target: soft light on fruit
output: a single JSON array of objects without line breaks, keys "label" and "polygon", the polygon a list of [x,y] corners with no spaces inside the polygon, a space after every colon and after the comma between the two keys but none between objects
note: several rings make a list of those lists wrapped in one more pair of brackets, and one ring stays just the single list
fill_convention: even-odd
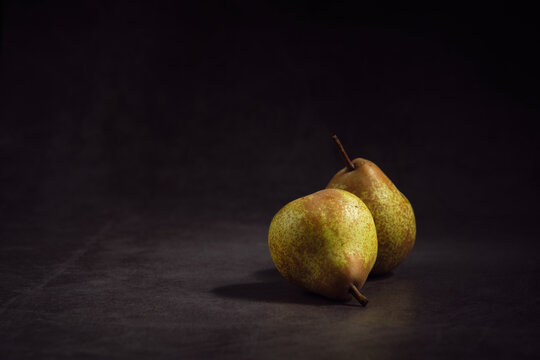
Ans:
[{"label": "soft light on fruit", "polygon": [[368,208],[357,196],[349,192],[337,189],[325,189],[293,201],[283,207],[274,217],[270,226],[268,239],[271,256],[278,271],[293,284],[326,297],[338,300],[348,300],[353,296],[364,306],[368,300],[358,291],[364,284],[375,262],[377,255],[377,238],[375,224]]}]

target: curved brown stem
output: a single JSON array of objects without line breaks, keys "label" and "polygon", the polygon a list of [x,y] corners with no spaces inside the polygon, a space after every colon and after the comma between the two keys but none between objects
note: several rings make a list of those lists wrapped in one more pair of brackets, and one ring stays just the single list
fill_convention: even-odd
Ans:
[{"label": "curved brown stem", "polygon": [[368,301],[368,300],[364,295],[360,293],[357,287],[353,284],[351,284],[351,290],[350,290],[352,294],[355,298],[361,305],[365,307],[367,305]]},{"label": "curved brown stem", "polygon": [[348,156],[343,146],[339,140],[337,136],[338,135],[333,135],[333,137],[332,137],[337,146],[349,172],[355,169],[355,167],[354,165]]}]

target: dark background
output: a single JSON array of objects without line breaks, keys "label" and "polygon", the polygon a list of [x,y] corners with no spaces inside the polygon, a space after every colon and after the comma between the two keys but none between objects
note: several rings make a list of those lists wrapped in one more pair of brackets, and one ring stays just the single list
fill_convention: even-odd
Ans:
[{"label": "dark background", "polygon": [[[263,357],[348,357],[359,350],[372,357],[421,356],[453,357],[534,356],[537,350],[539,296],[537,254],[538,153],[539,87],[538,22],[533,9],[515,3],[381,4],[341,1],[321,5],[306,1],[150,2],[136,1],[6,1],[3,7],[2,48],[1,217],[0,351],[9,357]],[[376,162],[413,203],[418,223],[417,245],[410,258],[389,277],[366,283],[365,292],[372,301],[365,310],[333,303],[289,286],[273,269],[266,245],[266,230],[273,214],[287,202],[321,189],[343,165],[330,139],[336,132],[352,157],[362,156]]]}]

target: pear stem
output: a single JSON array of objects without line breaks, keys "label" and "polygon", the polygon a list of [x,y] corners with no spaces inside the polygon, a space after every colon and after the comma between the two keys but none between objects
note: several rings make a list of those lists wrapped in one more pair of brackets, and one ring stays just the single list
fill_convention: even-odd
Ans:
[{"label": "pear stem", "polygon": [[333,135],[333,139],[336,144],[345,163],[348,170],[346,171],[351,171],[355,169],[355,166],[350,159],[347,154],[343,146],[337,136],[338,135]]},{"label": "pear stem", "polygon": [[368,301],[368,300],[364,295],[360,293],[357,287],[353,284],[351,284],[351,290],[350,290],[352,294],[355,298],[361,305],[365,307],[367,305]]}]

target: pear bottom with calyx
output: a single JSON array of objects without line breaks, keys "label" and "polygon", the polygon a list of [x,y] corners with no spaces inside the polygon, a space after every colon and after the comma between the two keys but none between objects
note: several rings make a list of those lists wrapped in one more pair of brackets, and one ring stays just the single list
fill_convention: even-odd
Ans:
[{"label": "pear bottom with calyx", "polygon": [[349,192],[337,189],[325,189],[293,201],[284,206],[274,217],[270,225],[268,239],[270,253],[277,270],[291,283],[307,290],[335,300],[348,300],[354,297],[363,305],[367,304],[367,298],[359,293],[376,260],[378,244],[375,225],[371,214],[366,205],[356,196]]}]

